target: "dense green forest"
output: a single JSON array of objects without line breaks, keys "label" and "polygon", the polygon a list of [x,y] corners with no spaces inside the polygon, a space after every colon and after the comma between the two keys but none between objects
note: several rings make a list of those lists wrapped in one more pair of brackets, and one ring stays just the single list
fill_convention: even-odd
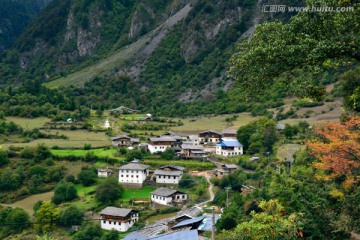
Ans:
[{"label": "dense green forest", "polygon": [[6,0],[0,0],[0,17],[1,15],[0,24],[0,53],[9,48],[14,43],[16,39],[26,28],[30,24],[33,19],[51,0],[33,0],[35,1],[17,0],[10,1]]}]

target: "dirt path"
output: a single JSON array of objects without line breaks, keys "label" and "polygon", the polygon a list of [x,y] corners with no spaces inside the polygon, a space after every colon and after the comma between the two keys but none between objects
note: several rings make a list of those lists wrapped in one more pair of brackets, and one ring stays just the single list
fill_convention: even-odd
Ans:
[{"label": "dirt path", "polygon": [[208,189],[210,197],[209,200],[196,204],[196,206],[201,207],[214,200],[214,196],[213,185],[210,180],[211,177],[210,174],[212,172],[208,171],[206,172],[205,172],[198,174],[205,177],[207,182],[209,185]]}]

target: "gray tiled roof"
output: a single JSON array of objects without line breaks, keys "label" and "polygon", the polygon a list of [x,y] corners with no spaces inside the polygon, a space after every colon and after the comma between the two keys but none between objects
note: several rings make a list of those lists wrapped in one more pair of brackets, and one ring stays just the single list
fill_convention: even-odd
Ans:
[{"label": "gray tiled roof", "polygon": [[109,206],[102,210],[99,214],[102,215],[109,215],[114,216],[125,217],[130,214],[131,211],[134,211],[131,209],[119,208],[111,206]]},{"label": "gray tiled roof", "polygon": [[130,139],[132,138],[124,134],[123,135],[119,135],[111,138],[111,140],[116,140],[121,138],[125,138]]},{"label": "gray tiled roof", "polygon": [[171,164],[172,165],[168,165],[160,167],[160,169],[168,168],[172,168],[180,171],[184,171],[185,168],[183,167]]},{"label": "gray tiled roof", "polygon": [[237,165],[233,164],[225,164],[224,166],[229,169],[236,169],[239,167]]},{"label": "gray tiled roof", "polygon": [[149,165],[140,164],[136,163],[130,163],[128,164],[127,164],[123,166],[122,166],[118,169],[127,170],[144,170],[150,167]]},{"label": "gray tiled roof", "polygon": [[177,192],[179,192],[178,190],[165,188],[161,187],[163,188],[159,188],[152,192],[151,193],[151,194],[165,197],[170,196]]},{"label": "gray tiled roof", "polygon": [[160,136],[162,137],[156,137],[150,138],[148,139],[152,142],[173,142],[177,141],[173,138],[168,136]]},{"label": "gray tiled roof", "polygon": [[146,240],[149,238],[136,231],[134,232],[133,232],[128,235],[121,240]]},{"label": "gray tiled roof", "polygon": [[199,140],[199,137],[196,135],[190,135],[187,137],[191,140]]},{"label": "gray tiled roof", "polygon": [[162,170],[159,169],[155,170],[154,174],[157,175],[175,176],[179,176],[182,175],[182,171],[174,171]]},{"label": "gray tiled roof", "polygon": [[199,145],[186,144],[182,144],[181,147],[183,149],[198,150],[203,150],[203,146]]},{"label": "gray tiled roof", "polygon": [[236,134],[237,132],[237,130],[235,129],[224,129],[222,133],[223,134]]},{"label": "gray tiled roof", "polygon": [[207,131],[200,132],[199,134],[211,133],[215,133],[216,134],[221,135],[221,133],[211,130],[207,130]]}]

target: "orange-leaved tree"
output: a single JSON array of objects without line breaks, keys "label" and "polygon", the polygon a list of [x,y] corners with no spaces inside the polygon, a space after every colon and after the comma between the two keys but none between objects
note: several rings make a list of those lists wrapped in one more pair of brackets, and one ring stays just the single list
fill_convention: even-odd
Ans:
[{"label": "orange-leaved tree", "polygon": [[347,186],[351,185],[358,180],[360,165],[360,116],[349,117],[351,118],[344,122],[328,123],[314,130],[318,137],[314,140],[306,142],[311,154],[320,161],[313,164],[318,169],[323,170],[326,178],[331,179],[342,177],[347,177],[343,184]]}]

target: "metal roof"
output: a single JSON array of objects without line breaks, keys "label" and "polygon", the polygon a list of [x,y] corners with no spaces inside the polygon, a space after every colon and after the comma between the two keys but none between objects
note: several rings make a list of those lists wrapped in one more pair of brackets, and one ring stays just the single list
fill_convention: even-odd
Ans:
[{"label": "metal roof", "polygon": [[200,222],[206,217],[204,216],[199,216],[201,217],[197,217],[192,219],[185,220],[172,227],[172,228],[176,228],[185,226],[195,223]]},{"label": "metal roof", "polygon": [[230,138],[222,138],[222,139],[217,145],[217,146],[232,147],[240,147],[244,146],[236,139]]},{"label": "metal roof", "polygon": [[190,135],[187,137],[191,140],[199,140],[200,138],[196,135]]},{"label": "metal roof", "polygon": [[136,211],[132,209],[121,208],[113,207],[114,206],[109,206],[102,210],[99,214],[102,215],[109,215],[114,216],[125,217],[129,215],[131,211]]},{"label": "metal roof", "polygon": [[119,135],[111,138],[111,140],[117,140],[115,139],[125,138],[130,139],[132,138],[124,134],[123,135]]},{"label": "metal roof", "polygon": [[124,170],[145,170],[151,166],[142,164],[134,163],[130,163],[125,165],[124,165],[120,167],[119,168],[119,169]]},{"label": "metal roof", "polygon": [[173,194],[178,192],[181,193],[185,194],[185,193],[178,191],[178,190],[165,188],[161,187],[163,188],[159,188],[152,192],[151,193],[151,194],[165,197],[173,195]]},{"label": "metal roof", "polygon": [[[198,228],[198,230],[207,231],[211,231],[212,229],[212,216],[210,215],[206,215],[206,218],[203,219],[202,223]],[[218,214],[216,214],[215,217],[215,225],[216,223],[220,218],[220,215]]]},{"label": "metal roof", "polygon": [[148,238],[148,240],[197,240],[199,239],[198,232],[197,230],[189,230],[187,231],[181,231],[169,233],[167,233],[155,236]]},{"label": "metal roof", "polygon": [[216,135],[221,135],[221,133],[211,130],[207,130],[207,131],[200,132],[199,134],[213,133],[218,134]]},{"label": "metal roof", "polygon": [[123,238],[123,240],[147,240],[148,238],[137,231],[131,233],[130,234]]}]

